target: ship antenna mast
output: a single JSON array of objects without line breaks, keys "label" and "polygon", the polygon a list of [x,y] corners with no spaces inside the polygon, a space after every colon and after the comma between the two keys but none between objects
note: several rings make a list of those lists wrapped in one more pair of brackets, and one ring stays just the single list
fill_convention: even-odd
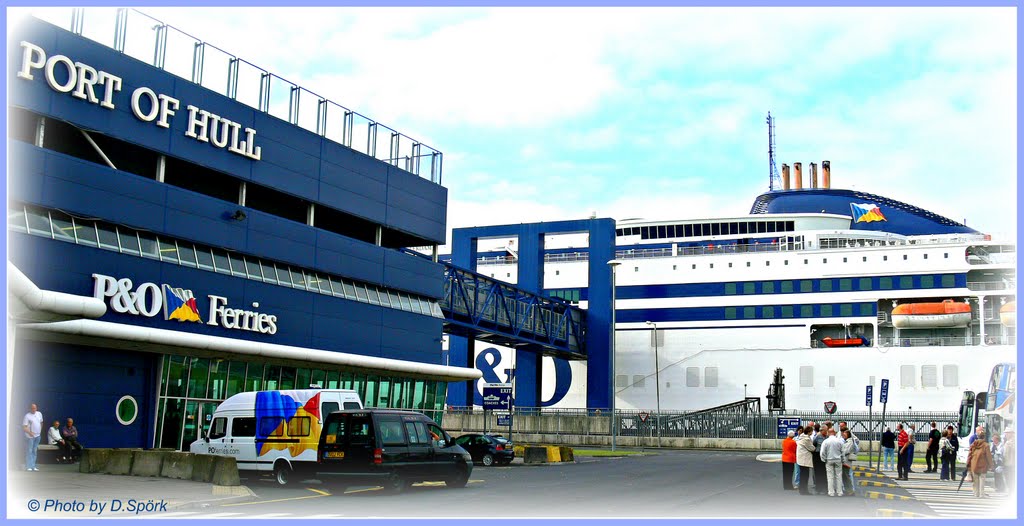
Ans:
[{"label": "ship antenna mast", "polygon": [[776,166],[775,155],[776,148],[775,145],[775,127],[774,120],[769,111],[767,118],[769,137],[769,148],[768,152],[769,158],[769,190],[773,191],[781,187],[780,177]]}]

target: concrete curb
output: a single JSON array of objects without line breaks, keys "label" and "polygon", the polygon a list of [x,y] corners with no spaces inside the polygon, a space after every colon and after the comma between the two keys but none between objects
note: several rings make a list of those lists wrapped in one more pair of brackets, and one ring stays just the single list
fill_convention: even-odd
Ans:
[{"label": "concrete curb", "polygon": [[887,509],[876,509],[876,517],[888,517],[911,518],[932,518],[932,516],[918,513],[899,510]]},{"label": "concrete curb", "polygon": [[902,487],[897,484],[887,482],[875,481],[862,480],[858,481],[858,485],[863,486],[884,487],[893,488],[897,488]]},{"label": "concrete curb", "polygon": [[853,471],[851,474],[856,477],[871,478],[890,478],[883,474],[869,472]]},{"label": "concrete curb", "polygon": [[[222,486],[214,485],[211,491],[214,498],[185,502],[168,506],[168,510],[182,511],[180,510],[202,509],[214,506],[246,502],[257,500],[257,496],[251,489],[246,486]],[[153,515],[154,518],[159,518],[159,515]]]},{"label": "concrete curb", "polygon": [[870,499],[896,500],[905,501],[911,501],[916,499],[912,497],[880,492],[874,491],[864,491],[864,497]]}]

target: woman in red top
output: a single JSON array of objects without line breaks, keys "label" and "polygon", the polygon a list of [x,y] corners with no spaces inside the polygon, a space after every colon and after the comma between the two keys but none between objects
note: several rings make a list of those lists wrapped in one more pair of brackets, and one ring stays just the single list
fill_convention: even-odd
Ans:
[{"label": "woman in red top", "polygon": [[797,445],[794,439],[795,431],[789,431],[787,438],[783,439],[782,446],[783,482],[785,490],[792,490],[796,488],[793,485],[793,477],[794,465],[796,462],[796,451]]}]

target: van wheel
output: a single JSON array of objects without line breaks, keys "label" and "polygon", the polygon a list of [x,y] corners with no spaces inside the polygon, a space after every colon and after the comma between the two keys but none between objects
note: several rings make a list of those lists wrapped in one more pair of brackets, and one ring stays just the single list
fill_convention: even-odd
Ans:
[{"label": "van wheel", "polygon": [[291,480],[292,471],[286,462],[279,462],[275,467],[273,472],[275,480],[280,486],[287,486]]},{"label": "van wheel", "polygon": [[453,477],[445,480],[446,486],[452,488],[463,488],[468,484],[469,474],[466,472],[461,472]]},{"label": "van wheel", "polygon": [[481,461],[484,466],[492,466],[494,463],[494,456],[488,453],[483,455]]}]

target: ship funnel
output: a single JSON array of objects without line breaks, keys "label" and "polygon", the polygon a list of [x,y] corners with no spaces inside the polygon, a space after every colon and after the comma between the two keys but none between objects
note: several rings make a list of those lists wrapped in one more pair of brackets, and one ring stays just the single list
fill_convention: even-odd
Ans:
[{"label": "ship funnel", "polygon": [[822,163],[822,177],[823,175],[822,187],[826,189],[830,188],[830,161],[824,160]]},{"label": "ship funnel", "polygon": [[790,167],[786,164],[781,164],[782,174],[782,180],[783,190],[790,190]]},{"label": "ship funnel", "polygon": [[798,162],[793,163],[793,168],[794,172],[793,177],[793,189],[798,190],[802,189],[802,163]]},{"label": "ship funnel", "polygon": [[818,188],[817,164],[812,162],[810,165],[810,188],[814,189]]}]

